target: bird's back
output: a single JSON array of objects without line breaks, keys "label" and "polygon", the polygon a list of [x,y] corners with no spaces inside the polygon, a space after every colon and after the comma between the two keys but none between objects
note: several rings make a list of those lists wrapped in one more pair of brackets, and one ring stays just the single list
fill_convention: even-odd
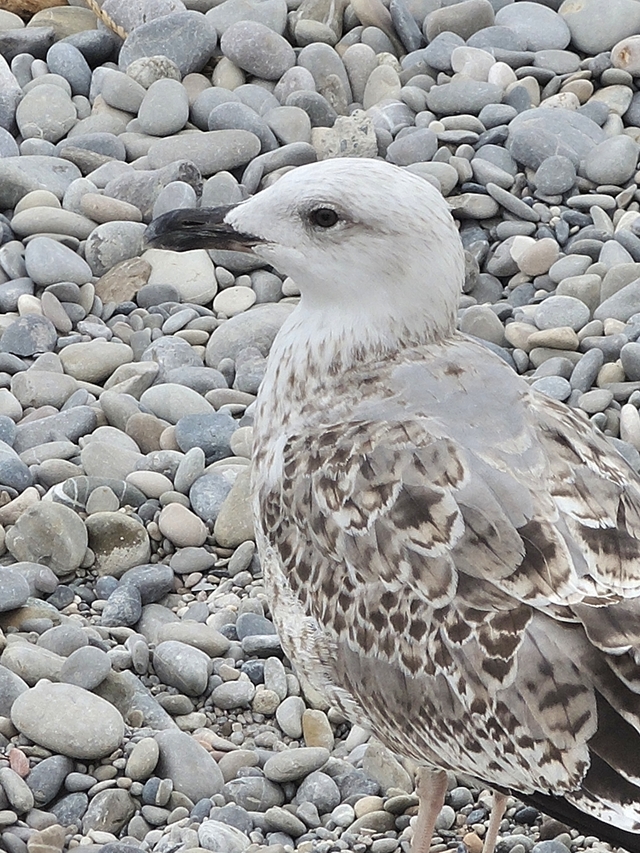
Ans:
[{"label": "bird's back", "polygon": [[274,394],[267,380],[257,426],[256,490],[262,554],[280,629],[294,663],[352,717],[370,726],[394,750],[516,791],[563,796],[583,810],[623,828],[640,832],[640,670],[634,659],[640,628],[640,487],[637,477],[613,448],[580,414],[535,393],[505,364],[477,343],[458,336],[440,344],[406,350],[392,359],[355,366],[345,374],[321,377],[269,411],[266,401]]}]

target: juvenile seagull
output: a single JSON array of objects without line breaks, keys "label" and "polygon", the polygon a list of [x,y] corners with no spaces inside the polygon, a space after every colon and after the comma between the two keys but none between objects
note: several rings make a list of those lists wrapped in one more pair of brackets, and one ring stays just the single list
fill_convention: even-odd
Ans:
[{"label": "juvenile seagull", "polygon": [[[581,414],[535,391],[498,357],[454,329],[463,278],[463,250],[445,201],[426,180],[379,160],[331,160],[295,169],[260,194],[230,209],[169,212],[149,227],[148,241],[170,248],[215,247],[249,251],[296,281],[302,298],[274,341],[256,409],[253,470],[257,540],[272,611],[284,648],[294,665],[352,721],[369,728],[391,749],[427,766],[466,774],[628,850],[640,849],[640,480],[614,448]],[[421,806],[414,851],[425,853],[447,785],[441,770]]]}]

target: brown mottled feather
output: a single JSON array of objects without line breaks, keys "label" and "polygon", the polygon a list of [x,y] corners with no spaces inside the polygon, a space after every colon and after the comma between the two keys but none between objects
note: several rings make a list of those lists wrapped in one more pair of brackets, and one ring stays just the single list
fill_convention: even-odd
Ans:
[{"label": "brown mottled feather", "polygon": [[[448,343],[414,348],[375,368],[375,379],[360,396],[357,368],[337,378],[315,377],[313,393],[321,404],[289,430],[284,418],[275,445],[257,429],[258,517],[265,517],[266,577],[275,595],[274,610],[287,650],[304,674],[396,751],[524,793],[563,794],[580,809],[602,816],[619,807],[612,779],[620,780],[627,829],[640,830],[640,790],[628,778],[631,762],[610,729],[615,718],[640,748],[640,672],[633,655],[640,638],[640,482],[621,457],[582,415],[535,393],[508,368],[476,344],[458,336]],[[284,357],[274,381],[295,370]],[[277,402],[269,415],[270,427],[280,414]],[[604,762],[608,774],[594,774]]]}]

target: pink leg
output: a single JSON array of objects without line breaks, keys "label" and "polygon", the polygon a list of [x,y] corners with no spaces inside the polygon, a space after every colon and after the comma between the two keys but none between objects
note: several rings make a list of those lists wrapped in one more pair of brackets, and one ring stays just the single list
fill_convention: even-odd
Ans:
[{"label": "pink leg", "polygon": [[432,770],[425,768],[420,768],[417,773],[416,790],[419,800],[419,810],[412,843],[411,853],[428,853],[430,848],[436,820],[444,803],[447,787],[447,773],[443,770]]},{"label": "pink leg", "polygon": [[484,840],[483,853],[493,853],[499,832],[500,824],[506,810],[507,796],[494,790],[494,801],[488,829]]}]

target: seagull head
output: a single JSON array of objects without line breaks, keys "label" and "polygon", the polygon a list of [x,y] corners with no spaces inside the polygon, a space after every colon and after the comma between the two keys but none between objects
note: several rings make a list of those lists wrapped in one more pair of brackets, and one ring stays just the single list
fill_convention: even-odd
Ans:
[{"label": "seagull head", "polygon": [[262,192],[239,204],[224,208],[172,211],[156,219],[147,229],[147,244],[175,250],[202,248],[249,251],[277,270],[291,277],[300,289],[302,309],[342,316],[346,321],[372,326],[385,323],[419,342],[445,337],[453,331],[457,304],[465,273],[462,244],[446,203],[436,188],[420,176],[380,160],[342,158],[315,163],[291,170]]}]

